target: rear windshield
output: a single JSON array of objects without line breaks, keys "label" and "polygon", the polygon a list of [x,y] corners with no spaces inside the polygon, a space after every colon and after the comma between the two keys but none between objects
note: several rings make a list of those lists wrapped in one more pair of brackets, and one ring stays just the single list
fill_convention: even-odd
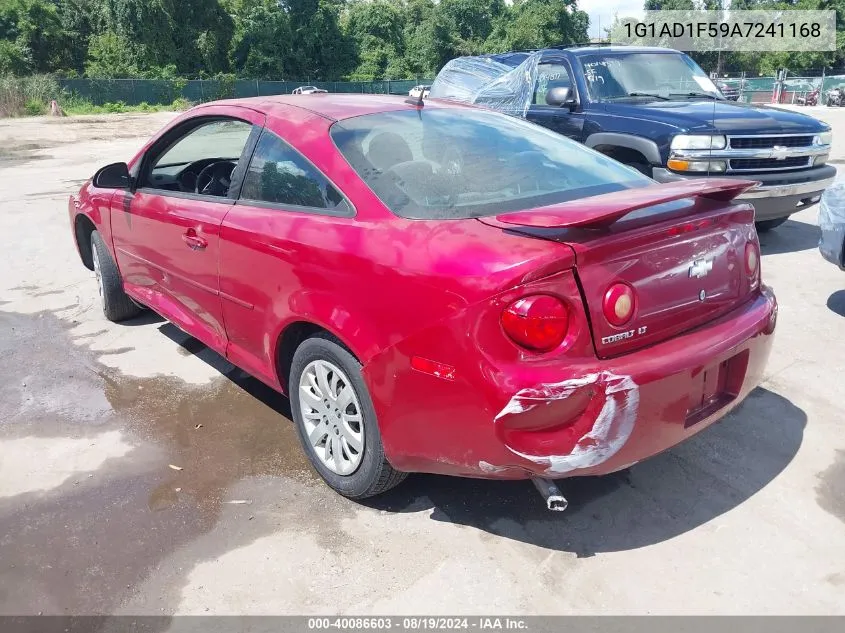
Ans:
[{"label": "rear windshield", "polygon": [[651,180],[641,174],[579,144],[546,129],[506,115],[478,110],[423,108],[355,117],[333,124],[331,134],[340,151],[358,174],[394,214],[410,219],[458,219],[485,216],[548,205],[650,184]]}]

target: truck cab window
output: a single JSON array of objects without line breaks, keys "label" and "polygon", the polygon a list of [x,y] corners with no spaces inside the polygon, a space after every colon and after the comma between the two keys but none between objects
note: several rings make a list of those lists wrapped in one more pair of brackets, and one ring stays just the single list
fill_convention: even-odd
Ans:
[{"label": "truck cab window", "polygon": [[573,86],[567,66],[563,64],[554,63],[538,65],[538,76],[533,103],[536,105],[546,105],[546,94],[551,88],[558,87],[567,87],[572,90]]}]

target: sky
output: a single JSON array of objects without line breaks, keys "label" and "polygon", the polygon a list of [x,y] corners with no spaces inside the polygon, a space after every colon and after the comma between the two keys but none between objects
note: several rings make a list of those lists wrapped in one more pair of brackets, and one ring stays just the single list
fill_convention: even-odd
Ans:
[{"label": "sky", "polygon": [[[605,36],[604,30],[613,22],[614,14],[618,12],[619,17],[641,17],[644,1],[640,0],[577,0],[578,7],[589,14],[590,20],[589,37]],[[601,30],[598,29],[601,23]]]}]

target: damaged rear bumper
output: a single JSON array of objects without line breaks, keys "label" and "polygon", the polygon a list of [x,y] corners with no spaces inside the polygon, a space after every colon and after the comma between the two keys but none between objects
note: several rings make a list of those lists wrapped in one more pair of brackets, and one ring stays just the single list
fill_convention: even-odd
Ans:
[{"label": "damaged rear bumper", "polygon": [[[443,381],[430,381],[427,400],[407,412],[399,417],[391,412],[406,410],[396,402],[402,391],[389,392],[390,402],[384,402],[383,384],[372,383],[387,457],[397,469],[486,478],[519,479],[539,476],[549,478],[605,474],[620,470],[674,446],[713,423],[737,406],[761,381],[771,347],[778,306],[772,292],[764,287],[753,299],[720,319],[654,346],[609,360],[594,360],[564,367],[557,363],[520,372],[518,381],[500,378],[460,397],[455,387]],[[493,386],[499,395],[495,408],[489,406],[489,393]]]},{"label": "damaged rear bumper", "polygon": [[[548,477],[607,474],[627,467],[676,445],[721,418],[740,403],[760,382],[770,352],[777,311],[776,299],[770,289],[765,289],[753,301],[719,320],[649,349],[607,362],[600,370],[585,377],[545,384],[515,393],[496,420],[508,451],[529,463],[528,471]],[[554,415],[555,410],[584,389],[591,395],[582,413],[556,430],[545,431],[541,442],[530,430],[518,431],[513,428],[513,419],[540,408],[544,415]],[[526,462],[499,465],[526,470]],[[555,433],[563,451],[555,451]]]}]

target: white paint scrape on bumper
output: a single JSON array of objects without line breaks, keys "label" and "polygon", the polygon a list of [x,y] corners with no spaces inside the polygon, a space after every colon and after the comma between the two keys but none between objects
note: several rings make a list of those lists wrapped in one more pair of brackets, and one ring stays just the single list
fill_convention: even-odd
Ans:
[{"label": "white paint scrape on bumper", "polygon": [[624,446],[633,431],[639,407],[639,387],[630,376],[621,376],[609,371],[602,371],[577,378],[555,383],[544,384],[518,391],[496,417],[496,422],[506,416],[525,412],[542,405],[570,397],[575,391],[587,386],[594,386],[596,390],[595,398],[604,397],[604,403],[590,430],[577,441],[574,447],[567,455],[530,455],[507,446],[510,451],[521,457],[546,467],[545,473],[549,475],[562,475],[575,470],[597,466],[608,460]]}]

